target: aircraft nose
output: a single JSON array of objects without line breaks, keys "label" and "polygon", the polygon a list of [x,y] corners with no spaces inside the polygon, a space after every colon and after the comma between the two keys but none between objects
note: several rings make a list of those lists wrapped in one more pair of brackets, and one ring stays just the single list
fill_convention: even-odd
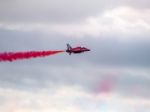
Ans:
[{"label": "aircraft nose", "polygon": [[87,51],[92,51],[89,49],[87,49]]}]

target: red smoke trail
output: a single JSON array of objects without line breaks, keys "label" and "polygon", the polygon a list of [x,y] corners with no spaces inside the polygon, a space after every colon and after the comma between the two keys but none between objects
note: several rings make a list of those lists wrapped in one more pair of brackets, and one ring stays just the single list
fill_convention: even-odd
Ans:
[{"label": "red smoke trail", "polygon": [[28,52],[10,52],[0,53],[0,62],[3,61],[11,61],[9,62],[14,61],[20,59],[21,60],[22,59],[26,59],[39,57],[43,57],[52,55],[63,52],[65,51],[30,51]]},{"label": "red smoke trail", "polygon": [[99,83],[97,88],[97,92],[100,93],[106,93],[104,94],[108,93],[107,94],[112,92],[115,87],[116,83],[117,83],[117,79],[115,75],[110,75],[103,77],[103,78]]}]

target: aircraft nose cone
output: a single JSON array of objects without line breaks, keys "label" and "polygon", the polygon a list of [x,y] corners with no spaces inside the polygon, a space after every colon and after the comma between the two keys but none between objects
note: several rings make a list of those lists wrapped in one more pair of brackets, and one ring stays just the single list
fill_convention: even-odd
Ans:
[{"label": "aircraft nose cone", "polygon": [[89,49],[87,49],[87,51],[92,51]]}]

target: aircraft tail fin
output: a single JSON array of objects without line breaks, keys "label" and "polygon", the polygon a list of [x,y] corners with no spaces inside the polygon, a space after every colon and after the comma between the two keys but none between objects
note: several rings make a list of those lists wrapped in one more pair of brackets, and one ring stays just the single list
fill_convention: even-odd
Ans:
[{"label": "aircraft tail fin", "polygon": [[69,50],[73,48],[68,44],[67,43],[67,49]]},{"label": "aircraft tail fin", "polygon": [[70,53],[69,54],[70,56],[72,52],[71,51],[72,47],[68,44],[67,43],[67,48],[66,52]]}]

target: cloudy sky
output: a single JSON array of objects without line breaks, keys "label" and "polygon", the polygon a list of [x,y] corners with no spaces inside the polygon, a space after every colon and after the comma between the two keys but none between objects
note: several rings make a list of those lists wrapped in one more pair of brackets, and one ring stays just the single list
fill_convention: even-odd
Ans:
[{"label": "cloudy sky", "polygon": [[0,62],[0,110],[3,112],[82,112],[150,112],[150,0],[0,0],[0,52],[11,51],[49,50],[66,50],[66,43],[69,43],[73,46],[81,45],[89,48],[93,51],[77,55],[70,55],[64,53],[53,56],[13,62]]}]

